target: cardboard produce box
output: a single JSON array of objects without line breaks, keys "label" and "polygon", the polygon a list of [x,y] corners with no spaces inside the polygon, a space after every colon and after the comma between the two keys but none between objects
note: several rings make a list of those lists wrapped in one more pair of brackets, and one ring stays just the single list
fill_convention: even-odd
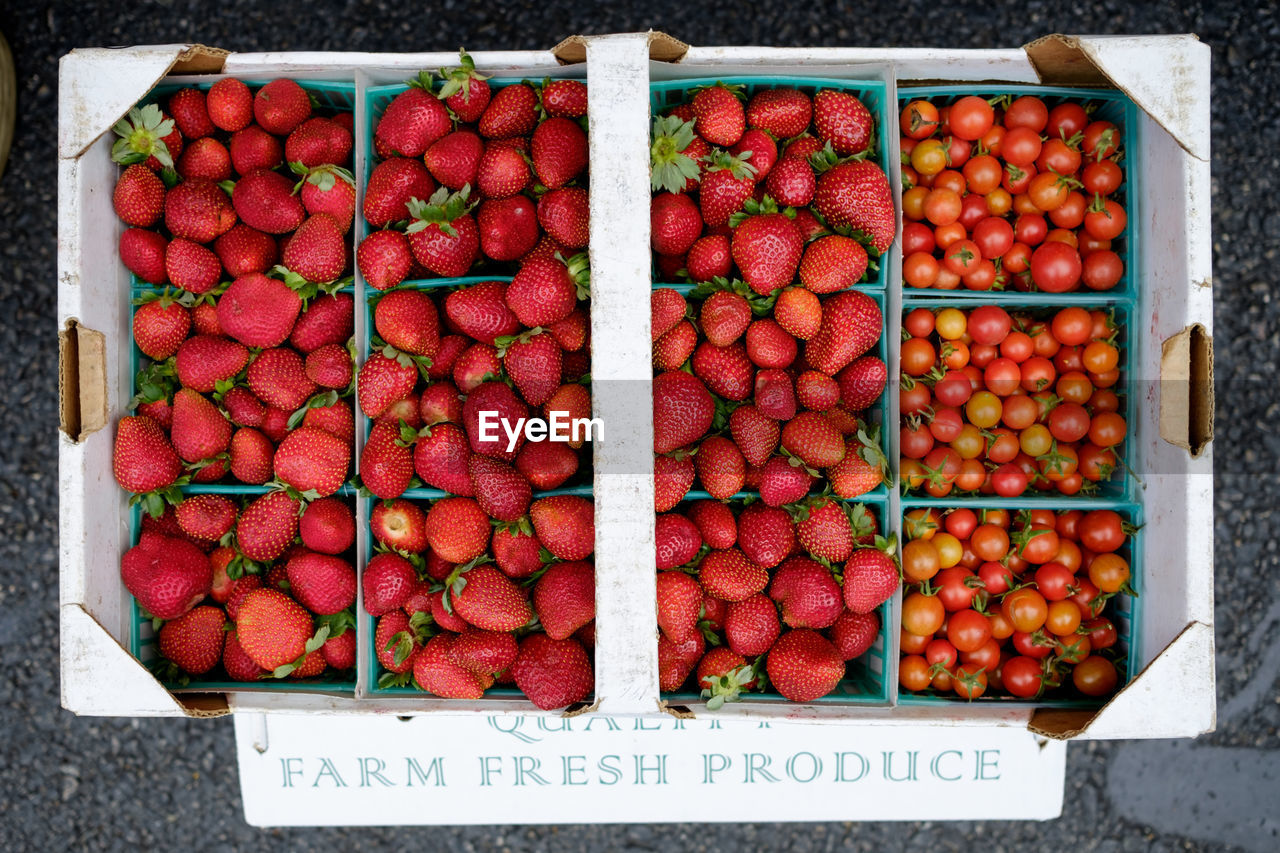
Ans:
[{"label": "cardboard produce box", "polygon": [[[651,283],[648,231],[650,81],[747,76],[879,81],[892,105],[900,88],[920,83],[982,82],[983,92],[1004,85],[1048,84],[1118,88],[1136,103],[1141,150],[1130,179],[1140,196],[1138,300],[1134,311],[1136,430],[1127,454],[1146,524],[1141,542],[1142,620],[1137,624],[1140,673],[1101,709],[1040,709],[999,704],[898,705],[892,667],[887,702],[881,707],[739,701],[715,713],[727,717],[854,724],[1018,726],[1055,738],[1186,737],[1213,728],[1214,713],[1212,571],[1212,486],[1212,288],[1209,219],[1209,49],[1192,37],[1048,37],[1015,50],[690,47],[659,33],[570,38],[550,52],[476,52],[477,68],[502,77],[579,76],[590,84],[591,224],[593,379],[626,381],[632,395],[597,394],[594,414],[615,428],[594,449],[596,527],[597,631],[595,696],[586,713],[625,716],[706,715],[698,703],[669,708],[658,694],[654,615],[652,437],[645,394],[651,375],[647,298]],[[75,51],[63,59],[60,95],[59,190],[61,609],[63,705],[77,713],[111,715],[202,715],[235,712],[538,714],[528,701],[358,698],[267,690],[174,694],[166,690],[128,651],[130,600],[119,580],[119,560],[129,533],[125,496],[111,477],[112,437],[130,390],[128,277],[115,255],[120,225],[109,204],[116,168],[109,158],[111,125],[163,78],[224,73],[256,81],[278,76],[355,83],[357,127],[361,125],[364,86],[400,82],[420,69],[452,64],[455,54],[227,53],[198,46]],[[882,258],[888,362],[896,366],[903,295],[897,244]],[[895,132],[885,153],[892,187],[900,188]],[[887,519],[900,527],[902,498],[889,492]],[[883,629],[889,660],[896,662],[897,624]],[[896,395],[890,394],[886,423],[896,435]],[[368,152],[357,132],[357,175]]]}]

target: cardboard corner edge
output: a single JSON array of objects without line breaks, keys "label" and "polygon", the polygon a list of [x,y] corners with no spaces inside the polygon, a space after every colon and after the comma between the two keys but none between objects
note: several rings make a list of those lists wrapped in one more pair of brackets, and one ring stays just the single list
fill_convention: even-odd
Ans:
[{"label": "cardboard corner edge", "polygon": [[97,716],[152,716],[202,718],[218,717],[230,713],[226,697],[220,694],[185,694],[178,696],[169,692],[79,604],[69,603],[60,607],[60,674],[62,707],[78,715]]},{"label": "cardboard corner edge", "polygon": [[[689,44],[660,31],[650,30],[643,34],[647,37],[650,59],[654,61],[678,63],[689,50]],[[573,35],[564,39],[552,48],[551,52],[562,65],[576,64],[585,62],[587,57],[586,43],[593,36]]]},{"label": "cardboard corner edge", "polygon": [[[1191,622],[1127,685],[1098,710],[1040,709],[1033,713],[1027,727],[1032,733],[1049,739],[1065,741],[1081,737],[1096,739],[1192,737],[1213,730],[1216,725],[1216,680],[1214,674],[1214,648],[1213,627],[1200,622]],[[1164,703],[1175,718],[1170,722],[1151,712]],[[1180,685],[1178,694],[1170,698],[1168,685]]]},{"label": "cardboard corner edge", "polygon": [[81,443],[89,435],[105,427],[108,421],[108,409],[106,340],[103,333],[83,326],[74,318],[69,318],[59,333],[58,387],[59,399],[59,427],[74,443]]},{"label": "cardboard corner edge", "polygon": [[1198,458],[1213,439],[1215,396],[1213,373],[1214,354],[1212,337],[1202,324],[1196,323],[1184,327],[1161,344],[1159,434],[1163,440],[1188,452],[1192,458]]}]

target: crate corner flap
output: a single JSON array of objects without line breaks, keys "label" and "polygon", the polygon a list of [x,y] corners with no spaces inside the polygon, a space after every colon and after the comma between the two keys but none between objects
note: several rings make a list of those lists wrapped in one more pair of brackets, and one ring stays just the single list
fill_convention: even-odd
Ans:
[{"label": "crate corner flap", "polygon": [[1203,325],[1196,323],[1187,326],[1163,342],[1161,350],[1160,383],[1159,434],[1163,440],[1188,452],[1193,459],[1198,457],[1213,440],[1215,394],[1213,376],[1213,340]]},{"label": "crate corner flap", "polygon": [[103,333],[80,325],[76,320],[70,318],[59,332],[59,428],[76,443],[80,443],[89,435],[103,428],[108,420],[108,398],[106,376],[106,339]]},{"label": "crate corner flap", "polygon": [[[678,62],[684,57],[689,48],[688,44],[665,33],[653,30],[640,34],[647,38],[650,60],[662,62]],[[587,54],[586,44],[593,36],[573,35],[564,39],[553,48],[551,52],[561,64],[575,64],[585,62]]]}]

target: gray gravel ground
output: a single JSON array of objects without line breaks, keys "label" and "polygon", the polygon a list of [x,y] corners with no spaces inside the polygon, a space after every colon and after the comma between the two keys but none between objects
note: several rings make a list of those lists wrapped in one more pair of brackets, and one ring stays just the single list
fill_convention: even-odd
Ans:
[{"label": "gray gravel ground", "polygon": [[1271,293],[1280,238],[1279,76],[1274,52],[1280,33],[1275,4],[1060,2],[1029,0],[1013,5],[905,0],[884,16],[882,3],[773,4],[764,10],[689,2],[589,4],[552,0],[476,4],[450,0],[429,4],[347,3],[298,6],[260,2],[138,2],[132,3],[0,4],[0,26],[16,54],[20,115],[12,156],[0,186],[0,353],[0,412],[5,438],[0,445],[0,652],[0,845],[7,849],[117,849],[194,843],[204,849],[403,848],[424,835],[407,829],[259,831],[242,824],[231,722],[79,719],[58,708],[54,333],[56,73],[58,57],[73,47],[199,41],[232,49],[408,51],[447,48],[538,48],[569,34],[658,28],[702,44],[1015,46],[1047,32],[1117,33],[1194,32],[1213,47],[1214,225],[1217,390],[1216,611],[1221,711],[1219,730],[1195,743],[1076,744],[1069,752],[1064,818],[1056,823],[741,825],[708,830],[690,825],[439,829],[427,836],[447,850],[720,849],[1078,849],[1082,850],[1279,849],[1277,837],[1280,603],[1275,507],[1280,506],[1274,381],[1280,308]]}]

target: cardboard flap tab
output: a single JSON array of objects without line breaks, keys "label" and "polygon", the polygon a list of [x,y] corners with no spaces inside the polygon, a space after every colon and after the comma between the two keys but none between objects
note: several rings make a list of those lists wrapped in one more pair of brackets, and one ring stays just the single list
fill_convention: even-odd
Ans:
[{"label": "cardboard flap tab", "polygon": [[77,444],[106,425],[108,418],[108,400],[106,376],[106,342],[103,333],[86,328],[73,319],[67,321],[66,327],[59,332],[59,377],[60,429]]},{"label": "cardboard flap tab", "polygon": [[1192,458],[1198,457],[1213,439],[1214,419],[1213,349],[1212,339],[1201,324],[1192,324],[1163,342],[1161,364],[1159,433],[1165,441],[1188,451]]},{"label": "cardboard flap tab", "polygon": [[[650,60],[665,62],[679,62],[689,50],[689,45],[673,37],[661,32],[650,30],[645,34],[648,42]],[[592,36],[573,35],[563,40],[552,49],[553,54],[561,64],[573,64],[586,62],[586,43]]]}]

